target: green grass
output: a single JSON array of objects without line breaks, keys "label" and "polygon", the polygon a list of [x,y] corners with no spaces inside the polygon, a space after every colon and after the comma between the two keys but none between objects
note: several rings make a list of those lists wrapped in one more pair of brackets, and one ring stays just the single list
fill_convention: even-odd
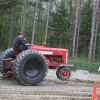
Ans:
[{"label": "green grass", "polygon": [[89,68],[87,60],[87,58],[81,58],[75,57],[75,59],[73,60],[68,60],[68,64],[74,64],[74,67],[70,67],[70,69],[74,71],[79,70],[87,70],[91,73],[98,73],[98,71],[100,64],[98,63],[92,63],[90,64],[90,68]]}]

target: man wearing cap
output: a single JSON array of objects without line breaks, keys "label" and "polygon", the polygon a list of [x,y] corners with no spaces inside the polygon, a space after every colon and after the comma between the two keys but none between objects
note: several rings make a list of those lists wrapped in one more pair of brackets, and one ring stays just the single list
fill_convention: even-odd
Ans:
[{"label": "man wearing cap", "polygon": [[14,43],[14,48],[15,48],[22,51],[25,50],[29,49],[28,48],[24,41],[23,40],[23,33],[21,31],[18,36],[15,38]]}]

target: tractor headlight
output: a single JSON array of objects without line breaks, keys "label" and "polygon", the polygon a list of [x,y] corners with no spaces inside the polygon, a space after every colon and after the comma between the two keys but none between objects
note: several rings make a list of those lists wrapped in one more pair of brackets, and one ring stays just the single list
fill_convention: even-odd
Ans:
[{"label": "tractor headlight", "polygon": [[67,64],[68,55],[68,51],[66,54],[66,62]]}]

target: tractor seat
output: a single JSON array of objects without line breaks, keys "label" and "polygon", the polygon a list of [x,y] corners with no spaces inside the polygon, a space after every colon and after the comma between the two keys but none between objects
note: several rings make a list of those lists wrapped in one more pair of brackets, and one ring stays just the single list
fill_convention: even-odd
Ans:
[{"label": "tractor seat", "polygon": [[17,48],[13,48],[14,52],[15,50],[16,55],[22,52],[22,50],[20,50]]}]

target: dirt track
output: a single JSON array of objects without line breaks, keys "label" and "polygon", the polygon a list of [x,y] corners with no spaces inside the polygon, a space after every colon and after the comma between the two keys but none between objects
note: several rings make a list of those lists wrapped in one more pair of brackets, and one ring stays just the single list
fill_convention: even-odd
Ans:
[{"label": "dirt track", "polygon": [[15,80],[11,81],[13,80],[3,80],[1,76],[0,77],[0,100],[90,100],[91,98],[92,91],[93,87],[93,80],[96,80],[97,82],[97,98],[98,96],[97,100],[100,100],[100,75],[89,75],[89,80],[81,80],[75,79],[75,73],[72,73],[72,78],[71,76],[70,80],[66,81],[61,81],[58,79],[57,78],[55,74],[55,70],[49,70],[48,74],[45,81],[41,84],[38,86],[26,86],[18,85],[18,84]]}]

